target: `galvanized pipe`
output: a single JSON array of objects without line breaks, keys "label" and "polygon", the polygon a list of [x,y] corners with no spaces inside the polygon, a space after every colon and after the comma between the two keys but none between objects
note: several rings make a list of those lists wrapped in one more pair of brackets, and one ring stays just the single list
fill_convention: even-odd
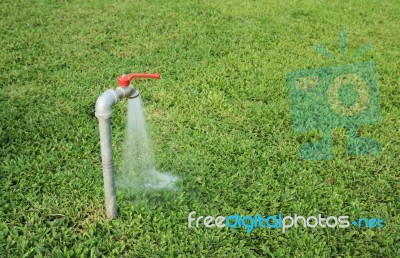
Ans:
[{"label": "galvanized pipe", "polygon": [[114,173],[114,169],[112,149],[111,128],[111,118],[101,119],[99,117],[99,126],[100,136],[101,152],[103,172],[104,188],[105,201],[106,213],[108,218],[116,218],[117,216],[116,194]]},{"label": "galvanized pipe", "polygon": [[117,217],[116,191],[115,184],[114,168],[112,148],[111,126],[112,106],[119,102],[119,101],[125,97],[130,98],[134,98],[139,95],[139,91],[135,89],[130,85],[128,86],[118,87],[114,90],[110,89],[101,94],[96,102],[95,110],[95,114],[99,122],[99,128],[101,151],[103,174],[104,184],[105,204],[107,217],[112,219]]}]

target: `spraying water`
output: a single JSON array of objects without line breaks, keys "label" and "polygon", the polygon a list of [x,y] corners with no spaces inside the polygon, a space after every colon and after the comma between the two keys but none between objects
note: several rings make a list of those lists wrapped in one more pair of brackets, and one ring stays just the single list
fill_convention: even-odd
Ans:
[{"label": "spraying water", "polygon": [[162,173],[156,170],[155,167],[154,155],[150,139],[147,132],[142,101],[139,94],[139,96],[128,100],[128,107],[126,131],[124,151],[122,163],[121,173],[117,175],[117,184],[119,187],[126,188],[137,191],[143,189],[151,189],[174,188],[174,184],[178,178],[167,173]]}]

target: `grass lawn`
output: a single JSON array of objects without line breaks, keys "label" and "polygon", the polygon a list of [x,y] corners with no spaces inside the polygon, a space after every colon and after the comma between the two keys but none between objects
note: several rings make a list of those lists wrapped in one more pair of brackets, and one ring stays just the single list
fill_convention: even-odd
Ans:
[{"label": "grass lawn", "polygon": [[[0,257],[78,257],[186,257],[191,256],[214,257],[324,257],[328,256],[355,257],[400,257],[400,136],[399,126],[400,104],[400,3],[396,1],[306,1],[299,1],[181,1],[83,1],[1,1],[0,9]],[[292,128],[286,74],[293,70],[336,65],[333,61],[317,53],[314,47],[321,42],[336,56],[340,56],[338,33],[344,30],[349,33],[347,53],[355,53],[364,42],[372,42],[373,48],[354,61],[346,58],[344,63],[376,60],[383,121],[379,124],[360,127],[360,134],[378,139],[383,149],[380,156],[350,156],[346,154],[346,135],[343,129],[334,130],[333,159],[326,161],[304,161],[297,158],[297,150],[303,142],[322,139],[321,132],[295,133]],[[108,221],[105,214],[98,128],[93,106],[97,98],[107,88],[115,88],[117,75],[130,72],[161,72],[162,80],[138,80],[136,86],[141,92],[150,136],[154,144],[157,168],[180,177],[179,191],[142,196],[146,202],[133,203],[137,196],[121,191],[117,194],[119,218]],[[290,228],[285,234],[279,229],[256,229],[247,234],[245,229],[215,228],[188,228],[188,213],[196,210],[196,216],[277,214],[310,216],[316,214],[384,219],[384,228]],[[113,143],[117,169],[121,159],[127,105],[124,101],[113,108]]]}]

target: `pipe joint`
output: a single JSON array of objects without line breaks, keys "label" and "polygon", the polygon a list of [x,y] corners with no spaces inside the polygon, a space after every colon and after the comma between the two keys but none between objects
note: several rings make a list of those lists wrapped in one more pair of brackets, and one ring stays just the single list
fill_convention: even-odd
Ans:
[{"label": "pipe joint", "polygon": [[119,100],[119,95],[117,91],[115,90],[109,89],[101,94],[97,100],[96,102],[95,109],[95,114],[97,118],[103,118],[105,119],[111,117],[112,111],[112,106],[118,102]]},{"label": "pipe joint", "polygon": [[99,97],[96,102],[95,111],[95,115],[97,118],[101,118],[106,119],[112,116],[112,106],[119,102],[121,99],[126,98],[134,98],[138,96],[139,95],[139,91],[134,88],[130,85],[127,87],[118,87],[114,90],[110,89],[102,93]]}]

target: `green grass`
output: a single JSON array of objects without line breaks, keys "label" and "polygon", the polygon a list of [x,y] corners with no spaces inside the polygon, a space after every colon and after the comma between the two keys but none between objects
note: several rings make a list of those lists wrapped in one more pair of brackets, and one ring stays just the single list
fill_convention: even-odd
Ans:
[{"label": "green grass", "polygon": [[[400,174],[399,170],[400,60],[400,4],[396,1],[335,1],[325,2],[308,0],[288,3],[284,1],[236,1],[228,3],[209,1],[138,1],[111,3],[103,1],[44,1],[30,2],[1,1],[0,6],[0,178],[0,257],[56,256],[157,257],[197,256],[210,257],[241,257],[263,256],[286,257],[350,256],[361,257],[400,257]],[[355,61],[376,60],[383,118],[382,124],[361,127],[361,134],[377,139],[384,148],[380,156],[348,156],[345,152],[345,132],[340,128],[334,132],[334,157],[328,161],[300,161],[295,154],[301,143],[322,137],[318,131],[300,135],[292,131],[286,74],[293,70],[334,65],[333,61],[318,54],[314,47],[320,42],[336,55],[340,55],[338,33],[343,30],[349,31],[348,51],[353,54],[364,42],[371,41],[375,47]],[[116,76],[129,72],[161,72],[162,80],[137,81],[145,106],[149,132],[154,143],[157,166],[162,171],[170,171],[181,178],[179,192],[154,194],[146,197],[147,203],[134,204],[129,194],[118,191],[119,218],[112,221],[106,220],[97,121],[93,114],[95,102],[100,93],[116,86]],[[347,215],[351,217],[381,217],[385,222],[384,229],[290,229],[285,235],[279,230],[255,230],[247,235],[244,229],[187,229],[187,216],[190,211],[196,211],[198,215],[262,214]],[[120,161],[124,133],[126,106],[126,101],[113,109],[113,139],[116,163]]]}]

